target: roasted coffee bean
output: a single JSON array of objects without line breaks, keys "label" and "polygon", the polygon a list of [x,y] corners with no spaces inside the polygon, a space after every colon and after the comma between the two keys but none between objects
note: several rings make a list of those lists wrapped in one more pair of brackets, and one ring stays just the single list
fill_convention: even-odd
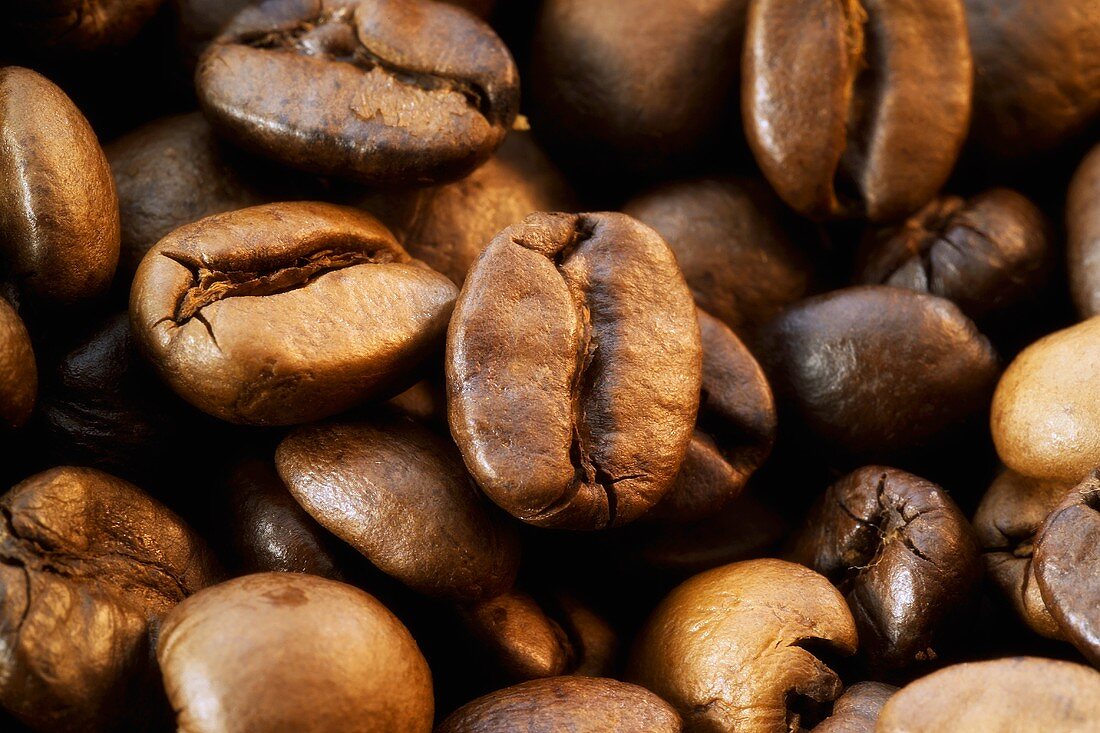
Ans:
[{"label": "roasted coffee bean", "polygon": [[433,705],[431,673],[413,638],[399,620],[372,596],[351,586],[315,576],[291,573],[263,573],[238,578],[205,590],[179,606],[165,619],[157,645],[157,656],[179,729],[201,733],[267,733],[281,730],[308,733],[428,733],[432,729]]},{"label": "roasted coffee bean", "polygon": [[569,731],[573,733],[679,733],[684,730],[679,716],[667,703],[641,687],[611,679],[575,677],[557,677],[532,681],[500,690],[473,701],[453,713],[441,725],[435,733],[511,733],[515,731]]},{"label": "roasted coffee bean", "polygon": [[29,418],[34,408],[37,396],[37,369],[35,356],[28,332],[20,316],[4,298],[0,297],[0,427],[7,430],[21,427]]},{"label": "roasted coffee bean", "polygon": [[1095,665],[1100,666],[1100,469],[1095,469],[1079,484],[1070,490],[1049,515],[1040,531],[1034,559],[1035,576],[1042,598],[1065,638],[1072,643]]},{"label": "roasted coffee bean", "polygon": [[773,321],[763,336],[760,353],[778,398],[788,404],[792,418],[801,421],[823,443],[859,457],[878,457],[912,449],[930,441],[987,405],[1000,367],[992,345],[953,303],[941,298],[890,287],[866,286],[839,290],[797,303]]},{"label": "roasted coffee bean", "polygon": [[1004,731],[1013,733],[1038,730],[1062,733],[1082,733],[1093,729],[1100,718],[1100,673],[1087,667],[1062,661],[1025,657],[1016,657],[951,666],[911,683],[895,694],[884,706],[875,730],[880,733],[941,733],[945,731]]},{"label": "roasted coffee bean", "polygon": [[742,81],[742,107],[747,138],[759,165],[780,196],[795,210],[809,217],[865,216],[875,221],[895,220],[917,210],[934,196],[950,174],[968,130],[972,88],[971,59],[962,0],[932,0],[916,3],[881,0],[796,0],[751,0],[748,13]]},{"label": "roasted coffee bean", "polygon": [[1070,291],[1079,314],[1085,319],[1100,314],[1100,144],[1087,155],[1078,168],[1070,184],[1066,208],[1068,266]]},{"label": "roasted coffee bean", "polygon": [[519,565],[519,543],[514,531],[478,493],[453,446],[407,418],[380,418],[367,422],[321,424],[299,428],[281,443],[276,453],[277,470],[293,496],[319,523],[357,549],[381,570],[424,594],[463,601],[482,600],[510,589]]},{"label": "roasted coffee bean", "polygon": [[315,203],[289,203],[260,206],[212,216],[174,231],[149,252],[138,271],[130,298],[133,332],[162,378],[183,397],[208,413],[234,423],[293,424],[332,415],[366,400],[388,397],[416,378],[411,370],[439,346],[457,291],[450,281],[410,257],[377,220],[359,211]]},{"label": "roasted coffee bean", "polygon": [[448,331],[446,364],[451,431],[471,472],[487,496],[515,516],[535,525],[591,530],[631,522],[658,502],[671,487],[691,437],[698,405],[701,376],[700,336],[691,296],[670,250],[655,232],[623,214],[536,214],[497,235],[467,277]]},{"label": "roasted coffee bean", "polygon": [[825,575],[845,593],[857,626],[862,651],[873,670],[885,672],[937,659],[941,654],[942,634],[975,590],[981,571],[978,547],[969,523],[949,496],[939,486],[901,470],[869,465],[850,474],[830,486],[795,536],[788,557]]},{"label": "roasted coffee bean", "polygon": [[163,0],[47,0],[43,2],[15,2],[5,9],[5,17],[0,35],[7,44],[34,55],[65,55],[91,52],[107,47],[119,47],[129,42],[154,15]]},{"label": "roasted coffee bean", "polygon": [[125,721],[141,730],[156,712],[158,679],[152,665],[150,630],[179,600],[216,580],[211,560],[200,539],[172,512],[125,481],[91,468],[57,468],[29,477],[0,498],[0,646],[6,651],[0,658],[0,705],[38,731],[116,731]]},{"label": "roasted coffee bean", "polygon": [[1040,287],[1050,266],[1053,252],[1047,223],[1037,207],[1018,193],[1005,189],[993,189],[968,200],[953,195],[936,198],[902,224],[877,230],[866,240],[856,278],[860,283],[889,285],[933,294],[952,300],[971,318],[978,319],[1034,294]]},{"label": "roasted coffee bean", "polygon": [[1100,318],[1093,318],[1068,328],[1051,334],[1030,345],[1009,365],[996,388],[991,411],[992,436],[1001,460],[1009,467],[1023,475],[1054,481],[1077,482],[1100,463],[1100,405],[1092,397],[1100,387]]},{"label": "roasted coffee bean", "polygon": [[685,719],[685,733],[745,731],[751,733],[801,729],[805,707],[832,702],[842,691],[842,681],[812,650],[827,649],[840,654],[853,654],[857,645],[856,627],[842,596],[823,576],[798,565],[771,558],[731,564],[697,575],[672,591],[654,611],[636,643],[627,677],[653,691],[672,704]]},{"label": "roasted coffee bean", "polygon": [[806,249],[814,240],[812,227],[795,222],[772,191],[762,182],[751,179],[699,179],[663,184],[629,201],[622,210],[658,231],[674,252],[698,305],[724,322],[744,339],[751,340],[756,328],[775,316],[782,308],[806,296],[814,284],[814,267]]},{"label": "roasted coffee bean", "polygon": [[461,178],[482,163],[499,147],[513,122],[518,108],[518,73],[506,47],[485,23],[459,8],[426,0],[267,0],[238,14],[201,58],[195,76],[200,104],[213,125],[236,144],[296,169],[379,185],[428,184]]},{"label": "roasted coffee bean", "polygon": [[551,0],[541,3],[532,48],[531,87],[535,128],[544,132],[565,161],[591,172],[606,175],[608,166],[633,170],[658,170],[697,150],[708,137],[717,137],[730,116],[724,112],[736,93],[740,52],[747,0],[637,0],[626,5],[615,0]]},{"label": "roasted coffee bean", "polygon": [[1003,158],[1018,158],[1050,150],[1083,130],[1100,115],[1100,6],[1090,0],[1046,0],[1040,3],[993,0],[964,0],[974,61],[975,81],[972,138],[986,153]]},{"label": "roasted coffee bean", "polygon": [[833,711],[829,718],[813,728],[813,733],[874,733],[876,722],[883,707],[891,696],[897,691],[897,687],[877,682],[861,682],[846,689],[833,705]]},{"label": "roasted coffee bean", "polygon": [[736,336],[721,322],[698,309],[699,325],[703,351],[701,396],[696,427],[679,472],[670,490],[645,518],[667,522],[689,522],[711,516],[739,495],[752,475],[768,457],[775,439],[776,415],[772,393],[760,366]]},{"label": "roasted coffee bean", "polygon": [[102,294],[111,282],[119,255],[119,218],[117,196],[107,161],[90,126],[65,93],[35,71],[17,67],[0,68],[0,193],[0,263],[24,296],[62,306]]},{"label": "roasted coffee bean", "polygon": [[1037,633],[1050,638],[1062,638],[1062,633],[1043,601],[1035,576],[1033,556],[1039,530],[1047,516],[1072,486],[1064,482],[1046,481],[1026,477],[1006,468],[990,486],[977,509],[973,522],[975,533],[983,552],[982,556],[987,575],[1009,601],[1018,616]]}]

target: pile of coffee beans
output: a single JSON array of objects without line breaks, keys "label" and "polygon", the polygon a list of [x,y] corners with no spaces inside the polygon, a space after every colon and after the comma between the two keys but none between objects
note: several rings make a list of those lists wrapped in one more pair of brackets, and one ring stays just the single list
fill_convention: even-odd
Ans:
[{"label": "pile of coffee beans", "polygon": [[1100,0],[16,0],[0,8],[0,728],[5,733],[869,733],[1100,732]]}]

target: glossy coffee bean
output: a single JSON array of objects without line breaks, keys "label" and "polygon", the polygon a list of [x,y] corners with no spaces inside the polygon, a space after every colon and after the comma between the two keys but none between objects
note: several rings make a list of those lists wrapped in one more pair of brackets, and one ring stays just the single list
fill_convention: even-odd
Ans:
[{"label": "glossy coffee bean", "polygon": [[1100,73],[1100,7],[1090,0],[1047,0],[1043,2],[1002,2],[998,0],[964,0],[975,69],[973,140],[989,154],[1003,158],[1018,158],[1050,150],[1083,130],[1100,115],[1100,92],[1096,91]]},{"label": "glossy coffee bean", "polygon": [[859,632],[860,646],[872,669],[883,672],[933,660],[942,655],[942,635],[971,596],[981,574],[979,551],[969,523],[949,496],[940,487],[911,473],[879,466],[867,466],[833,483],[809,514],[802,529],[795,535],[789,557],[827,576],[845,593]]},{"label": "glossy coffee bean", "polygon": [[936,733],[986,730],[1019,732],[1039,730],[1063,733],[1083,733],[1093,728],[1100,717],[1100,673],[1085,666],[1061,661],[1027,657],[1016,657],[951,666],[911,683],[895,694],[884,706],[875,730],[880,733]]},{"label": "glossy coffee bean", "polygon": [[264,573],[238,578],[210,588],[177,607],[165,620],[157,644],[157,657],[179,729],[201,733],[264,733],[281,730],[309,733],[427,733],[431,731],[433,708],[431,673],[414,640],[402,623],[372,596],[353,587],[315,576],[290,573]]},{"label": "glossy coffee bean", "polygon": [[772,558],[731,564],[695,576],[672,591],[656,608],[635,644],[628,678],[650,689],[672,704],[684,718],[686,733],[745,731],[751,733],[800,729],[802,702],[827,704],[840,695],[842,680],[811,650],[824,648],[845,655],[854,653],[857,643],[855,624],[842,596],[825,578],[802,566]]},{"label": "glossy coffee bean", "polygon": [[109,167],[91,127],[65,93],[46,78],[27,68],[0,67],[0,159],[0,265],[25,297],[61,306],[100,295],[110,285],[119,255],[119,219],[117,198]]},{"label": "glossy coffee bean", "polygon": [[35,357],[29,334],[20,316],[6,300],[0,297],[0,427],[9,430],[21,427],[29,418],[34,408],[37,396],[37,369]]},{"label": "glossy coffee bean", "polygon": [[851,686],[834,702],[832,714],[813,729],[814,733],[874,733],[876,722],[884,705],[897,690],[894,686],[876,682],[862,682]]},{"label": "glossy coffee bean", "polygon": [[987,405],[999,369],[996,355],[989,342],[954,304],[941,298],[890,287],[866,286],[839,290],[797,303],[772,322],[763,336],[760,353],[778,398],[789,405],[791,417],[800,421],[823,443],[857,456],[880,456],[913,448],[929,441]]},{"label": "glossy coffee bean", "polygon": [[90,52],[105,48],[122,46],[129,42],[154,15],[163,0],[46,0],[42,2],[16,2],[6,9],[3,29],[0,33],[7,45],[38,55],[65,55]]},{"label": "glossy coffee bean", "polygon": [[178,393],[204,411],[231,422],[251,424],[293,424],[332,415],[365,400],[390,396],[416,377],[411,371],[439,345],[457,290],[449,280],[411,258],[376,219],[355,210],[314,203],[287,203],[262,206],[212,216],[174,231],[149,252],[138,271],[131,295],[131,320],[136,337],[162,378]]},{"label": "glossy coffee bean", "polygon": [[1018,193],[1007,189],[992,189],[968,200],[954,196],[938,197],[900,225],[877,230],[866,242],[856,277],[860,283],[889,285],[933,294],[952,300],[971,318],[977,319],[1033,295],[1041,286],[1052,261],[1053,250],[1046,221],[1037,207]]},{"label": "glossy coffee bean", "polygon": [[467,12],[447,4],[418,0],[268,0],[240,12],[201,57],[196,73],[196,89],[203,110],[217,130],[237,144],[293,168],[377,185],[428,184],[460,178],[485,161],[502,142],[518,109],[518,73],[506,47],[487,25]]},{"label": "glossy coffee bean", "polygon": [[275,465],[293,497],[322,525],[357,549],[381,570],[423,594],[462,601],[477,601],[510,589],[519,565],[519,544],[514,530],[478,493],[452,444],[406,418],[377,418],[369,422],[343,422],[300,427],[278,446]]},{"label": "glossy coffee bean", "polygon": [[974,516],[973,525],[980,545],[987,576],[1010,603],[1018,616],[1037,633],[1050,638],[1062,638],[1062,633],[1043,601],[1035,576],[1033,557],[1039,531],[1045,519],[1072,486],[1064,482],[1031,479],[1006,468],[988,488]]},{"label": "glossy coffee bean", "polygon": [[806,296],[813,285],[814,269],[807,252],[813,241],[813,230],[794,221],[787,210],[767,185],[755,179],[698,179],[663,184],[629,201],[622,210],[656,230],[674,251],[697,304],[746,339],[784,307]]},{"label": "glossy coffee bean", "polygon": [[895,220],[916,210],[933,197],[950,175],[968,129],[972,88],[971,59],[962,0],[931,0],[919,3],[878,0],[827,2],[820,0],[752,0],[749,5],[742,76],[742,107],[747,138],[759,165],[780,196],[795,210],[809,217],[865,216],[875,221]]},{"label": "glossy coffee bean", "polygon": [[448,331],[446,363],[450,428],[471,472],[488,497],[515,516],[535,525],[591,529],[630,523],[658,502],[670,489],[690,440],[698,406],[701,372],[699,331],[691,296],[670,250],[655,232],[623,214],[536,214],[500,233],[487,248],[467,277]]},{"label": "glossy coffee bean", "polygon": [[1070,292],[1081,318],[1089,318],[1100,313],[1100,144],[1082,161],[1071,181],[1066,206],[1067,246]]},{"label": "glossy coffee bean", "polygon": [[1091,397],[1100,386],[1100,318],[1093,318],[1068,328],[1051,334],[1030,345],[1009,365],[996,388],[991,411],[992,436],[1001,460],[1010,468],[1024,475],[1054,481],[1077,482],[1100,463],[1100,406]]},{"label": "glossy coffee bean", "polygon": [[114,731],[127,722],[140,730],[156,714],[158,681],[151,663],[150,628],[184,597],[215,581],[211,559],[200,540],[176,515],[127,482],[91,468],[55,468],[28,478],[0,497],[0,643],[5,652],[0,660],[0,705],[38,731]]},{"label": "glossy coffee bean", "polygon": [[1035,576],[1042,598],[1065,638],[1072,643],[1095,665],[1100,665],[1100,539],[1100,468],[1093,471],[1079,484],[1071,489],[1049,515],[1041,529],[1034,559]]},{"label": "glossy coffee bean", "polygon": [[509,733],[515,731],[569,731],[573,733],[678,733],[683,730],[679,715],[664,701],[641,687],[611,679],[574,677],[557,677],[528,682],[500,690],[473,701],[451,714],[437,729],[436,733]]}]

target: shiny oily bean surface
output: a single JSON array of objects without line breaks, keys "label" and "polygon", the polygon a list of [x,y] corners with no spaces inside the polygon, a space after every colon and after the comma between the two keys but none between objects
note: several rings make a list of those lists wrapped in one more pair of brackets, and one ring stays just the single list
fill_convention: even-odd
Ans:
[{"label": "shiny oily bean surface", "polygon": [[799,697],[826,704],[840,695],[843,686],[839,677],[807,647],[826,648],[843,655],[854,654],[857,644],[856,626],[842,596],[823,576],[799,565],[772,558],[731,564],[696,575],[676,588],[659,604],[636,641],[627,678],[646,687],[671,703],[684,717],[686,733],[769,733],[800,729],[799,713],[794,707]]},{"label": "shiny oily bean surface", "polygon": [[1085,666],[1062,661],[1027,657],[1016,657],[954,665],[917,680],[901,689],[884,706],[875,729],[877,733],[962,733],[972,731],[997,731],[1001,733],[1027,733],[1040,730],[1053,733],[1084,733],[1095,729],[1095,722],[1100,719],[1100,672]]},{"label": "shiny oily bean surface", "polygon": [[95,469],[64,467],[33,475],[0,497],[0,647],[6,650],[0,659],[0,704],[38,731],[89,732],[115,730],[126,723],[146,723],[156,712],[158,679],[151,664],[150,627],[188,595],[216,581],[213,563],[200,538],[175,514],[127,482]]},{"label": "shiny oily bean surface", "polygon": [[157,645],[157,655],[169,700],[177,714],[178,729],[190,733],[269,733],[274,730],[306,733],[428,733],[432,729],[433,703],[431,673],[413,638],[399,620],[373,597],[354,587],[314,576],[292,573],[263,573],[236,578],[208,589],[176,608],[164,621]]},{"label": "shiny oily bean surface", "polygon": [[1066,206],[1067,246],[1070,291],[1079,314],[1084,319],[1100,314],[1100,145],[1097,145],[1081,162],[1070,184]]},{"label": "shiny oily bean surface", "polygon": [[832,713],[828,718],[812,729],[814,733],[874,733],[876,722],[884,705],[897,690],[894,686],[877,682],[860,682],[846,689],[842,695],[834,702]]},{"label": "shiny oily bean surface", "polygon": [[701,377],[700,335],[691,296],[670,250],[655,232],[623,214],[535,214],[496,236],[466,279],[448,331],[446,364],[450,429],[471,472],[488,497],[515,516],[535,525],[592,530],[631,522],[659,501],[670,489],[690,440],[698,406]]},{"label": "shiny oily bean surface", "polygon": [[292,495],[322,525],[357,549],[380,569],[423,594],[468,602],[487,598],[510,589],[518,569],[520,547],[514,530],[478,493],[454,448],[444,439],[406,418],[398,417],[351,423],[343,422],[301,427],[285,439],[276,451],[276,466]]},{"label": "shiny oily bean surface", "polygon": [[102,294],[111,283],[119,255],[119,219],[117,195],[106,158],[88,122],[61,89],[35,71],[18,67],[0,68],[0,170],[0,253],[6,274],[26,297],[64,306]]},{"label": "shiny oily bean surface", "polygon": [[611,679],[575,677],[558,677],[527,682],[499,690],[469,703],[453,713],[437,728],[436,733],[550,733],[558,731],[577,733],[678,733],[683,730],[679,715],[663,700],[641,687]]},{"label": "shiny oily bean surface", "polygon": [[502,142],[518,109],[518,73],[506,47],[487,25],[461,8],[425,0],[269,0],[239,13],[201,57],[196,73],[196,90],[204,112],[218,130],[239,145],[297,169],[378,185],[427,184],[460,178],[486,160]]},{"label": "shiny oily bean surface", "polygon": [[6,300],[0,297],[0,428],[9,430],[21,427],[29,418],[34,408],[37,396],[37,365],[29,334],[20,316]]},{"label": "shiny oily bean surface", "polygon": [[749,4],[742,78],[742,106],[747,137],[760,168],[782,198],[794,209],[809,217],[865,216],[876,221],[900,218],[925,204],[948,179],[968,130],[973,74],[962,0],[754,0]]},{"label": "shiny oily bean surface", "polygon": [[410,257],[377,220],[359,211],[316,203],[269,204],[216,215],[176,230],[147,254],[137,274],[131,296],[131,324],[145,352],[164,380],[184,398],[211,415],[236,423],[272,425],[304,422],[337,413],[367,399],[388,397],[416,378],[411,371],[440,344],[457,290],[449,280]]}]

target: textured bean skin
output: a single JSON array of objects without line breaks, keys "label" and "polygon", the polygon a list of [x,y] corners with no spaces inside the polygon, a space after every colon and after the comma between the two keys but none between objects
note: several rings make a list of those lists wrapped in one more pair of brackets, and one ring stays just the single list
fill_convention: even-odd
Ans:
[{"label": "textured bean skin", "polygon": [[0,424],[7,430],[21,427],[29,418],[36,402],[38,377],[35,357],[29,334],[19,315],[5,299],[0,298]]}]

